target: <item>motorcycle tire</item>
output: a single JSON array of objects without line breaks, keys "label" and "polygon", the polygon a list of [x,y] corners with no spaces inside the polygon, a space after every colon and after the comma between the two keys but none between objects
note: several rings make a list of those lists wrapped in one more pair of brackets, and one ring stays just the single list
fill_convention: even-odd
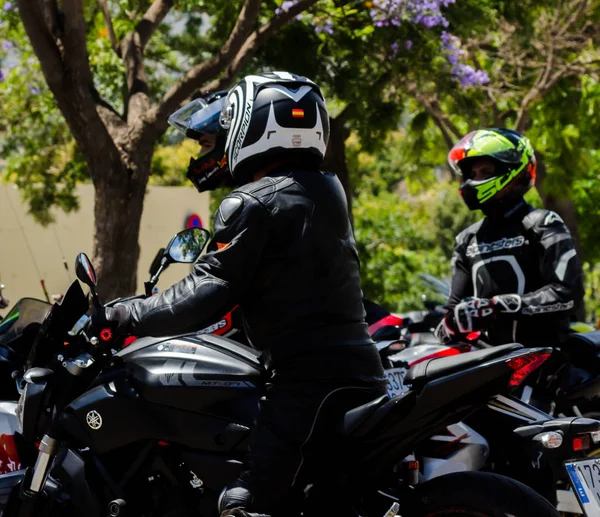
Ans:
[{"label": "motorcycle tire", "polygon": [[410,502],[410,511],[403,510],[400,514],[415,517],[560,517],[560,513],[545,499],[529,487],[508,477],[482,472],[465,472],[441,476],[416,487],[414,493],[415,499]]}]

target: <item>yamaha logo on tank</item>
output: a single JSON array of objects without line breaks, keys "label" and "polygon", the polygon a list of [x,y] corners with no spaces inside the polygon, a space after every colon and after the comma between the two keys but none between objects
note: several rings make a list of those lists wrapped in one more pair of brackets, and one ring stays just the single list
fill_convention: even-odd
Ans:
[{"label": "yamaha logo on tank", "polygon": [[102,427],[103,421],[101,416],[96,410],[92,410],[87,413],[86,417],[86,421],[89,427],[94,430],[98,430]]}]

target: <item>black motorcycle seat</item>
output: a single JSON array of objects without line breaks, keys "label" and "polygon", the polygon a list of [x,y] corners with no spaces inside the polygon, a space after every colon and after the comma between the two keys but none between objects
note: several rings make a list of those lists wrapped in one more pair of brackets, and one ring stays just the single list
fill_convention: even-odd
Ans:
[{"label": "black motorcycle seat", "polygon": [[346,436],[350,434],[364,422],[375,413],[375,411],[389,400],[388,395],[383,395],[367,403],[357,407],[347,412],[344,416],[342,434]]},{"label": "black motorcycle seat", "polygon": [[520,349],[524,347],[520,344],[516,343],[512,343],[495,347],[488,349],[447,357],[430,359],[417,364],[410,368],[404,380],[405,384],[415,386],[424,384],[434,380],[478,365]]},{"label": "black motorcycle seat", "polygon": [[565,344],[561,346],[561,350],[568,356],[570,362],[575,366],[590,371],[594,371],[597,367],[600,354],[600,330],[586,333],[575,333],[569,335]]},{"label": "black motorcycle seat", "polygon": [[584,349],[593,352],[600,352],[600,330],[591,332],[583,333],[576,333],[569,335],[568,339],[564,347],[568,350],[570,348]]}]

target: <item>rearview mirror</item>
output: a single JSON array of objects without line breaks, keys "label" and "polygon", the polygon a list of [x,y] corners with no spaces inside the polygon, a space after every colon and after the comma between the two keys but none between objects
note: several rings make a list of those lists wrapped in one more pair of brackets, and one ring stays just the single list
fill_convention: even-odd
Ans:
[{"label": "rearview mirror", "polygon": [[77,277],[81,282],[87,285],[92,288],[97,285],[97,281],[95,271],[89,259],[85,253],[78,253],[76,260],[75,269]]},{"label": "rearview mirror", "polygon": [[194,227],[181,231],[172,239],[167,248],[166,252],[173,262],[184,263],[191,263],[195,262],[210,239],[210,232],[202,228]]},{"label": "rearview mirror", "polygon": [[77,277],[80,281],[90,287],[93,301],[96,308],[100,308],[102,305],[100,301],[96,290],[97,280],[95,271],[89,259],[85,253],[78,253],[76,260],[75,269]]}]

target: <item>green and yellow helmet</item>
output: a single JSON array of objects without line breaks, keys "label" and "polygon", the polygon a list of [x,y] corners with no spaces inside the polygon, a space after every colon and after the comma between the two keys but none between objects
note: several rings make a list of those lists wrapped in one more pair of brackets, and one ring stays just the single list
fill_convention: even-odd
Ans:
[{"label": "green and yellow helmet", "polygon": [[[516,131],[507,129],[488,128],[471,132],[461,139],[451,150],[448,156],[448,162],[453,171],[464,178],[459,190],[466,204],[471,210],[480,209],[485,210],[495,205],[509,203],[523,196],[535,183],[536,171],[536,160],[532,146],[528,138]],[[496,175],[480,181],[474,181],[471,169],[474,159],[485,157],[492,159],[496,165]]]}]

